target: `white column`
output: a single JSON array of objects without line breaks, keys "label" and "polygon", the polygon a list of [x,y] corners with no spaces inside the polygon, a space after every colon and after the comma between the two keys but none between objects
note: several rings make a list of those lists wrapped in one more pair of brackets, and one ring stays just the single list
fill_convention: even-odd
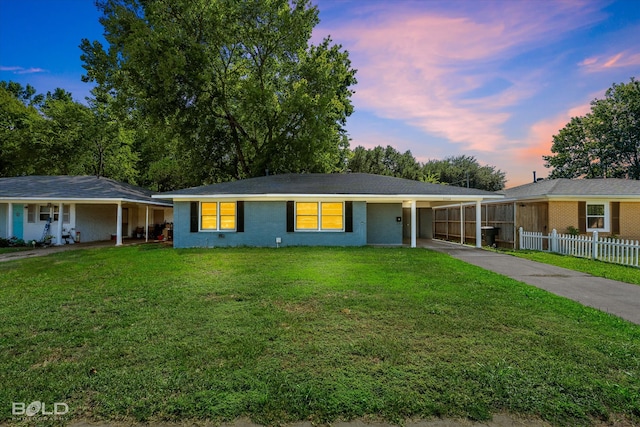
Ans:
[{"label": "white column", "polygon": [[63,244],[62,239],[63,216],[63,203],[59,203],[59,212],[57,225],[56,232],[56,245],[59,245],[58,246]]},{"label": "white column", "polygon": [[145,242],[148,242],[148,238],[149,220],[149,207],[150,206],[146,205],[146,209],[145,226],[145,231],[144,229],[145,237]]},{"label": "white column", "polygon": [[9,202],[8,204],[7,217],[7,234],[6,238],[8,239],[12,237],[13,237],[13,203]]},{"label": "white column", "polygon": [[464,245],[465,241],[465,237],[464,235],[465,229],[465,222],[464,207],[462,201],[460,204],[460,244]]},{"label": "white column", "polygon": [[416,207],[417,203],[415,199],[410,202],[411,204],[411,248],[415,248],[417,245],[417,222]]},{"label": "white column", "polygon": [[122,244],[122,214],[123,216],[122,207],[122,203],[118,201],[117,210],[117,218],[116,239],[116,246],[121,246]]},{"label": "white column", "polygon": [[476,222],[475,226],[476,244],[476,248],[480,248],[482,247],[481,238],[482,240],[481,233],[481,220],[482,216],[481,211],[481,201],[479,200],[477,201],[476,202],[476,217],[475,222]]}]

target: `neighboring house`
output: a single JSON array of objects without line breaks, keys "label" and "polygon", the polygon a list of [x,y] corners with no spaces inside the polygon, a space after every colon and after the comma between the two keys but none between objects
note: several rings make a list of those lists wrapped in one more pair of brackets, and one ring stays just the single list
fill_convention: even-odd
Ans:
[{"label": "neighboring house", "polygon": [[427,183],[379,175],[354,173],[350,174],[295,174],[273,175],[174,191],[152,196],[173,200],[174,212],[174,247],[258,246],[267,247],[303,245],[360,246],[369,244],[400,245],[405,241],[415,247],[417,238],[432,238],[432,207],[455,202],[474,202],[479,206],[482,201],[503,198],[497,194],[479,190]]},{"label": "neighboring house", "polygon": [[505,201],[512,200],[516,208],[516,228],[522,227],[527,231],[536,231],[549,232],[554,229],[561,233],[565,233],[569,227],[577,228],[582,234],[598,231],[599,235],[614,235],[629,239],[640,239],[640,180],[608,179],[564,179],[544,180],[509,189],[504,191]]},{"label": "neighboring house", "polygon": [[[596,231],[603,236],[611,235],[626,239],[640,240],[640,180],[608,179],[563,179],[543,180],[508,189],[498,193],[504,195],[504,200],[495,202],[489,201],[482,204],[482,225],[499,228],[497,242],[501,246],[516,247],[517,230],[520,226],[526,231],[549,233],[554,229],[559,233],[567,233],[569,228],[574,228],[582,234],[586,234]],[[457,210],[457,207],[452,207],[436,212],[436,222],[443,221],[447,214]],[[473,215],[474,207],[466,207],[468,214]],[[440,233],[436,232],[436,237],[442,237]]]},{"label": "neighboring house", "polygon": [[[172,207],[170,201],[151,198],[152,191],[106,178],[97,178],[93,176],[24,176],[18,177],[0,178],[0,237],[8,238],[13,237],[20,238],[26,241],[40,241],[45,233],[45,226],[51,218],[48,234],[54,244],[72,243],[78,237],[83,242],[115,239],[116,246],[122,244],[123,237],[133,236],[137,230],[148,230],[152,226],[172,222]],[[149,233],[141,233],[147,237]]]}]

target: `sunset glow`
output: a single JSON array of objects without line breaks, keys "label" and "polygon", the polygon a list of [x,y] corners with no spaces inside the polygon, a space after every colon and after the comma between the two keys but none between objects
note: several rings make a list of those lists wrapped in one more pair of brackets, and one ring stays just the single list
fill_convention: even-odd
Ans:
[{"label": "sunset glow", "polygon": [[[463,155],[475,156],[479,161],[506,172],[509,187],[528,182],[534,169],[540,178],[548,175],[542,156],[550,153],[552,138],[573,116],[586,114],[593,98],[601,97],[613,83],[627,83],[632,76],[640,77],[640,10],[635,2],[622,0],[602,1],[595,0],[535,1],[513,0],[424,0],[311,0],[319,8],[321,23],[314,29],[312,42],[317,43],[327,36],[349,52],[353,68],[358,70],[353,102],[355,109],[346,126],[353,148],[391,145],[401,152],[409,150],[420,161]],[[30,0],[16,1],[0,0],[0,79],[28,83],[44,94],[61,86],[81,101],[89,94],[90,86],[79,81],[82,74],[79,45],[82,38],[104,42],[98,12],[91,1],[67,0]]]}]

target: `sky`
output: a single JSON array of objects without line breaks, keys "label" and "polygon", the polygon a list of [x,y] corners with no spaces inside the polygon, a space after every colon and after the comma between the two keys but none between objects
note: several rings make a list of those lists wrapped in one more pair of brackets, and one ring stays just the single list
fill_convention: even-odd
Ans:
[{"label": "sky", "polygon": [[[320,10],[320,23],[314,30],[312,42],[318,43],[327,36],[347,50],[358,80],[352,100],[355,111],[348,120],[346,128],[353,148],[391,145],[400,152],[410,151],[421,162],[461,155],[474,156],[481,165],[489,165],[506,173],[507,188],[531,182],[535,170],[539,178],[549,175],[541,156],[550,154],[552,138],[572,117],[589,113],[591,100],[604,97],[605,91],[614,83],[628,83],[631,77],[640,78],[640,9],[636,0],[446,0],[311,0]],[[40,94],[60,87],[72,93],[80,102],[88,95],[92,85],[81,82],[83,72],[79,46],[82,38],[104,42],[98,12],[92,0],[0,0],[0,80],[31,84]]]}]

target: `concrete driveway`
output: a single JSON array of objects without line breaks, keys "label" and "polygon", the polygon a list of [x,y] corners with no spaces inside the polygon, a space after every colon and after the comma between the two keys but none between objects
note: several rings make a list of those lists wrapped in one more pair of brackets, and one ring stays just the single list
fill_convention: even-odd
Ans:
[{"label": "concrete driveway", "polygon": [[585,305],[613,314],[640,325],[640,286],[592,276],[587,274],[563,268],[524,259],[509,255],[438,240],[420,241],[422,247],[449,254],[453,257],[488,270],[510,277],[514,279],[571,299]]}]

